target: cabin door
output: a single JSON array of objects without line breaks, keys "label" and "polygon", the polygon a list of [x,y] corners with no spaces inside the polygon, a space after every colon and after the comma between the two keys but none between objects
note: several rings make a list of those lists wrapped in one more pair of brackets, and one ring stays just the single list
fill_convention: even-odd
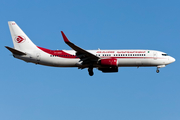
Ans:
[{"label": "cabin door", "polygon": [[157,59],[157,52],[153,52],[154,61],[155,60]]}]

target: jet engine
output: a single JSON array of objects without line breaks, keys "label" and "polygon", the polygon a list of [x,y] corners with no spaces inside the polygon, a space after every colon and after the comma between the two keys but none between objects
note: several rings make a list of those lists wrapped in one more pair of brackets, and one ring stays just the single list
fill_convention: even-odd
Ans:
[{"label": "jet engine", "polygon": [[118,72],[118,67],[108,67],[104,68],[99,68],[97,69],[105,73],[114,72]]},{"label": "jet engine", "polygon": [[118,63],[117,59],[101,59],[99,62],[99,63],[102,67],[97,68],[103,72],[118,72]]},{"label": "jet engine", "polygon": [[101,59],[100,61],[100,65],[104,66],[108,66],[117,67],[118,66],[118,62],[117,59]]}]

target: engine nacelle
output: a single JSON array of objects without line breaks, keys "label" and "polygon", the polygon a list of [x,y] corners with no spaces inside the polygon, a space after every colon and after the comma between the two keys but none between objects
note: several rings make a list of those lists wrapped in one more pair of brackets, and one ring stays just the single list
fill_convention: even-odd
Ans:
[{"label": "engine nacelle", "polygon": [[114,72],[118,72],[118,67],[108,67],[106,68],[97,68],[100,70],[105,73]]},{"label": "engine nacelle", "polygon": [[118,62],[117,59],[101,59],[100,62],[100,64],[104,66],[108,66],[117,67],[118,66]]}]

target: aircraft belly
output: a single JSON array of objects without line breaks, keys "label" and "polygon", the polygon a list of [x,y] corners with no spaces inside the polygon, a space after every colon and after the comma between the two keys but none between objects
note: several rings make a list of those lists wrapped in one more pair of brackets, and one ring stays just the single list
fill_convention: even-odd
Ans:
[{"label": "aircraft belly", "polygon": [[15,55],[13,56],[19,59],[24,60],[24,61],[33,63],[38,64],[49,66],[58,67],[77,67],[76,63],[80,60],[78,59],[73,59],[63,58],[57,57],[51,58],[48,56],[42,56],[41,59],[37,59],[36,57],[32,56],[30,57],[26,55],[21,56],[17,55]]},{"label": "aircraft belly", "polygon": [[153,65],[162,65],[166,64],[166,60],[162,59],[154,59],[156,60],[152,60],[151,63]]},{"label": "aircraft belly", "polygon": [[53,62],[55,66],[60,67],[76,67],[76,63],[80,60],[78,59],[66,59],[62,58],[58,60],[56,60]]}]

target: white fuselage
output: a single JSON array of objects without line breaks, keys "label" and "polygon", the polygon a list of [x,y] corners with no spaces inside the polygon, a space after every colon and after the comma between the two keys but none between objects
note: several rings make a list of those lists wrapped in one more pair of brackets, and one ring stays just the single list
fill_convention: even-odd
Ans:
[{"label": "white fuselage", "polygon": [[[144,66],[160,66],[169,64],[175,61],[176,60],[172,57],[163,52],[152,50],[86,50],[89,52],[101,58],[101,59],[114,58],[118,60],[118,67],[125,66],[133,66],[137,67]],[[21,56],[17,55],[14,56],[27,62],[31,62],[33,63],[45,65],[49,66],[60,67],[81,67],[81,62],[79,58],[75,55],[77,53],[73,50],[50,50],[39,47],[38,46],[39,50],[31,52],[26,55]]]},{"label": "white fuselage", "polygon": [[99,50],[101,49],[95,50],[86,50],[76,45],[70,41],[68,39],[65,34],[61,31],[62,36],[66,44],[74,50],[51,50],[36,46],[14,21],[10,21],[8,22],[11,35],[14,46],[14,48],[13,48],[6,46],[6,48],[12,52],[14,57],[25,61],[48,66],[59,67],[78,67],[79,69],[88,68],[89,75],[91,76],[95,73],[93,73],[93,68],[97,68],[97,69],[102,71],[103,72],[118,72],[118,67],[127,67],[131,66],[135,67],[148,66],[153,66],[157,67],[157,71],[155,72],[159,73],[159,68],[164,67],[168,64],[169,64],[175,61],[175,59],[162,52],[153,50]]}]

